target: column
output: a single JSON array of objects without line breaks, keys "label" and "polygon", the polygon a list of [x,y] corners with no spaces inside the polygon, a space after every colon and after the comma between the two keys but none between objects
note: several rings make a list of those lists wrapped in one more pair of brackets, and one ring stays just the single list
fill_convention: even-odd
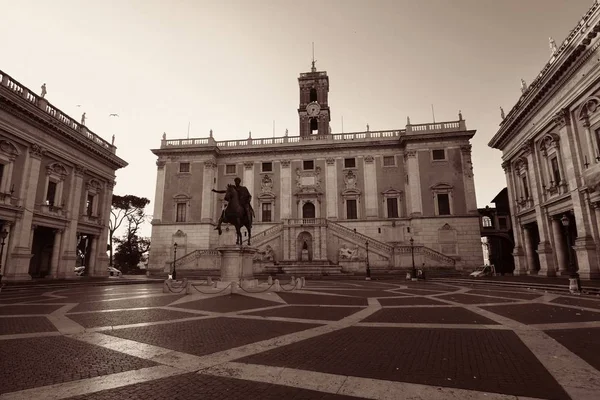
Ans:
[{"label": "column", "polygon": [[201,210],[201,223],[213,223],[212,204],[215,198],[214,193],[212,193],[216,164],[215,160],[209,160],[204,162],[203,177],[203,184]]},{"label": "column", "polygon": [[254,193],[254,162],[244,162],[244,170],[242,180],[242,185],[246,186],[252,196],[252,205],[255,210],[256,208],[256,197]]},{"label": "column", "polygon": [[88,267],[88,272],[90,276],[98,277],[99,276],[106,276],[108,273],[106,269],[103,271],[99,271],[97,267],[98,264],[96,254],[97,256],[98,240],[98,236],[90,235],[91,241],[89,263]]},{"label": "column", "polygon": [[531,232],[531,228],[524,225],[524,238],[526,254],[528,267],[528,272],[531,276],[537,274],[537,271],[535,269],[536,266],[534,252],[535,250],[533,246],[533,238]]},{"label": "column", "polygon": [[320,227],[316,226],[314,229],[313,234],[314,234],[313,239],[313,260],[321,260],[321,242]]},{"label": "column", "polygon": [[[534,151],[534,145],[533,141],[528,141],[522,149],[523,153],[527,157],[528,173],[530,191],[535,209],[540,241],[537,247],[537,252],[539,256],[540,266],[540,270],[535,272],[545,276],[556,276],[555,270],[554,259],[552,255],[552,248],[549,239],[550,229],[548,225],[548,220],[541,206],[542,193],[541,192],[542,188],[538,184],[541,180],[540,166],[541,164],[537,152]],[[531,266],[530,264],[530,273],[532,273]]]},{"label": "column", "polygon": [[410,208],[409,212],[410,216],[418,216],[422,215],[422,199],[420,183],[420,175],[418,161],[418,152],[415,150],[408,150],[405,152],[406,168],[409,178],[409,183],[408,187],[410,196]]},{"label": "column", "polygon": [[13,232],[14,238],[11,242],[9,250],[10,256],[9,261],[10,267],[5,277],[8,280],[27,280],[32,279],[28,273],[31,256],[31,241],[33,237],[31,228],[33,217],[33,211],[35,203],[40,172],[41,159],[46,151],[37,144],[32,144],[26,157],[22,184],[19,194],[19,203],[23,208],[22,218],[17,218]]},{"label": "column", "polygon": [[290,254],[290,234],[289,230],[290,228],[286,225],[284,223],[283,230],[283,260],[289,260],[291,259]]},{"label": "column", "polygon": [[320,239],[321,251],[321,257],[324,261],[328,259],[327,248],[327,230],[325,226],[321,226],[321,227],[317,229],[320,229],[320,235],[321,241]]},{"label": "column", "polygon": [[297,255],[298,257],[297,250],[297,240],[296,233],[297,235],[296,228],[294,227],[290,227],[290,255],[290,259],[293,260],[297,260]]},{"label": "column", "polygon": [[336,160],[333,158],[326,158],[326,203],[327,207],[326,214],[326,218],[336,221],[338,218],[338,200],[337,175]]},{"label": "column", "polygon": [[[8,249],[10,248],[10,244],[12,240],[12,236],[11,233],[14,223],[7,220],[0,229],[6,229],[7,235],[5,240],[5,244],[1,261],[0,275],[7,275],[9,265],[7,263],[9,259],[9,253]],[[2,279],[0,277],[0,282]]]},{"label": "column", "polygon": [[554,239],[554,247],[556,252],[557,260],[557,266],[558,274],[563,275],[568,273],[568,255],[566,245],[566,237],[564,236],[562,223],[559,216],[552,216],[551,219],[552,228]]},{"label": "column", "polygon": [[585,194],[579,191],[578,189],[583,181],[583,173],[581,165],[583,157],[580,157],[576,134],[569,113],[566,109],[562,109],[553,117],[559,131],[560,141],[559,140],[561,150],[564,157],[565,175],[571,195],[571,199],[577,228],[577,238],[573,246],[577,255],[578,272],[582,279],[600,278],[600,269],[598,263],[598,258],[596,248],[596,243],[592,236],[592,229],[590,225],[589,210],[585,203]]},{"label": "column", "polygon": [[516,187],[511,165],[510,161],[504,161],[502,164],[506,178],[511,220],[511,225],[513,228],[513,235],[515,243],[515,246],[513,250],[513,255],[515,266],[514,275],[521,275],[526,274],[526,262],[524,256],[522,238],[520,232],[520,228],[521,228],[516,215],[518,210],[516,204]]},{"label": "column", "polygon": [[[109,222],[110,213],[111,213],[113,191],[115,183],[114,181],[109,181],[104,186],[102,201],[101,215],[103,228],[97,239],[98,243],[97,248],[92,252],[92,256],[96,260],[94,276],[107,276],[107,268],[109,265],[109,258],[106,253],[106,247],[111,239],[110,237]],[[93,271],[90,267],[89,271]]]},{"label": "column", "polygon": [[60,259],[60,248],[62,239],[63,229],[55,229],[55,233],[53,245],[51,263],[49,275],[53,278],[56,278],[58,275],[58,270]]},{"label": "column", "polygon": [[63,234],[62,249],[62,262],[58,265],[57,278],[66,278],[75,276],[74,271],[77,255],[76,251],[77,241],[77,231],[82,201],[83,181],[86,171],[84,167],[80,165],[76,165],[73,169],[71,175],[71,185],[67,207],[68,213],[68,220],[65,231]]},{"label": "column", "polygon": [[373,156],[369,155],[364,157],[364,171],[365,197],[366,219],[377,219],[379,213],[377,183],[377,177],[376,168]]},{"label": "column", "polygon": [[160,223],[162,219],[163,206],[165,186],[165,166],[166,162],[163,160],[159,160],[156,162],[157,168],[157,176],[156,183],[155,198],[153,216],[153,223]]},{"label": "column", "polygon": [[465,195],[466,205],[466,212],[470,214],[477,214],[478,212],[476,198],[476,194],[474,181],[473,168],[471,154],[471,150],[472,146],[469,144],[460,147],[461,153],[461,159],[463,168],[464,184]]},{"label": "column", "polygon": [[292,196],[291,179],[291,175],[290,160],[281,160],[280,165],[281,187],[280,217],[282,220],[286,219],[290,219],[292,216],[291,208]]},{"label": "column", "polygon": [[595,158],[599,156],[597,145],[596,147],[596,142],[593,138],[593,134],[590,129],[590,123],[588,115],[587,116],[587,112],[583,120],[583,125],[585,130],[585,134],[587,145],[587,152],[584,151],[585,157],[586,155],[587,161],[584,157],[584,161],[592,165],[599,162]]}]

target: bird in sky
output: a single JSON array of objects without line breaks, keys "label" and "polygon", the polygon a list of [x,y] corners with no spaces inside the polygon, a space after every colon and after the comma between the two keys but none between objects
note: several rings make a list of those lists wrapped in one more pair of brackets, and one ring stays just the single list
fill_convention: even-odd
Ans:
[{"label": "bird in sky", "polygon": [[119,115],[115,113],[111,113],[110,115],[109,113],[109,117],[116,116],[114,117],[119,117]]},{"label": "bird in sky", "polygon": [[81,105],[79,104],[77,105],[75,106],[77,107],[81,107]]}]

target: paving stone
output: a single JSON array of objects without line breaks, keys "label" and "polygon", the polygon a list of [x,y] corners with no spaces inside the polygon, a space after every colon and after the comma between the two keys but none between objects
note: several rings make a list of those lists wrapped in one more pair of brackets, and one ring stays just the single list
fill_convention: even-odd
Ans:
[{"label": "paving stone", "polygon": [[269,317],[280,317],[305,319],[326,320],[337,321],[364,309],[359,307],[331,307],[321,306],[317,307],[313,306],[290,306],[248,313],[244,313],[244,315],[255,315]]},{"label": "paving stone", "polygon": [[365,306],[369,304],[366,298],[351,297],[345,296],[338,296],[318,295],[302,293],[294,293],[278,292],[279,297],[289,304],[309,304],[332,305],[350,305]]},{"label": "paving stone", "polygon": [[245,363],[258,364],[369,378],[457,388],[558,400],[569,399],[568,395],[539,361],[512,331],[459,329],[407,329],[360,327],[351,327],[236,360]]},{"label": "paving stone", "polygon": [[321,325],[313,324],[233,318],[213,318],[209,319],[182,322],[175,322],[171,324],[119,329],[103,332],[110,335],[200,356],[213,353],[232,348],[312,328]]},{"label": "paving stone", "polygon": [[0,341],[0,358],[6,367],[0,369],[0,393],[7,393],[32,388],[110,374],[158,365],[152,362],[62,336],[25,339],[6,340]]},{"label": "paving stone", "polygon": [[480,315],[460,307],[445,307],[441,308],[429,307],[414,307],[412,308],[384,308],[376,312],[365,319],[361,322],[403,323],[419,323],[442,324],[475,324],[494,325],[498,323]]},{"label": "paving stone", "polygon": [[440,299],[466,304],[473,304],[496,303],[507,303],[519,301],[505,298],[491,297],[482,296],[466,294],[447,294],[449,295],[435,296]]},{"label": "paving stone", "polygon": [[583,328],[580,329],[549,330],[545,332],[572,352],[600,371],[600,341],[597,340],[600,336],[600,328]]},{"label": "paving stone", "polygon": [[5,306],[0,306],[0,315],[15,315],[38,314],[49,314],[61,308],[63,305],[9,305]]},{"label": "paving stone", "polygon": [[149,322],[164,321],[187,318],[194,317],[198,317],[199,315],[190,313],[159,309],[148,309],[146,310],[124,310],[105,312],[97,312],[81,314],[69,314],[68,317],[86,328],[106,326],[114,326],[141,323]]},{"label": "paving stone", "polygon": [[218,312],[222,313],[268,307],[282,304],[281,303],[243,295],[234,294],[232,295],[225,295],[189,302],[173,305],[173,307],[204,311]]},{"label": "paving stone", "polygon": [[324,293],[335,294],[357,297],[370,298],[374,298],[397,297],[402,296],[402,294],[387,291],[361,290],[336,289],[332,289],[320,290],[314,289],[312,290]]},{"label": "paving stone", "polygon": [[443,305],[448,304],[434,299],[423,297],[403,297],[399,298],[388,298],[378,299],[379,303],[383,306],[410,305]]},{"label": "paving stone", "polygon": [[169,295],[165,296],[158,296],[141,298],[107,301],[97,301],[82,303],[69,312],[94,311],[116,309],[122,309],[144,307],[157,307],[168,306],[169,304],[182,297],[182,295]]},{"label": "paving stone", "polygon": [[7,297],[0,297],[0,304],[12,304],[25,303],[37,301],[46,301],[47,297],[38,296],[20,297],[22,296],[16,297],[11,297],[5,296]]},{"label": "paving stone", "polygon": [[438,291],[419,289],[398,289],[397,292],[406,294],[417,295],[422,295],[424,296],[442,294],[447,292],[443,291]]},{"label": "paving stone", "polygon": [[486,295],[499,296],[509,298],[527,300],[532,300],[543,296],[543,294],[521,292],[509,291],[493,290],[475,289],[467,292],[468,294],[481,295]]},{"label": "paving stone", "polygon": [[220,377],[191,373],[180,375],[103,391],[76,397],[68,398],[72,400],[115,400],[128,399],[151,400],[156,399],[185,400],[189,399],[232,400],[350,400],[359,398],[290,387],[230,378]]},{"label": "paving stone", "polygon": [[596,313],[591,311],[584,311],[579,309],[562,307],[539,303],[521,304],[493,306],[483,306],[482,308],[503,316],[525,324],[538,324],[561,323],[592,321],[600,321],[600,313]]},{"label": "paving stone", "polygon": [[38,316],[34,317],[18,317],[0,318],[0,335],[19,334],[32,333],[51,332],[56,331],[55,327],[45,316]]},{"label": "paving stone", "polygon": [[568,297],[560,297],[551,301],[551,303],[561,304],[581,307],[590,308],[600,309],[600,301],[596,300]]}]

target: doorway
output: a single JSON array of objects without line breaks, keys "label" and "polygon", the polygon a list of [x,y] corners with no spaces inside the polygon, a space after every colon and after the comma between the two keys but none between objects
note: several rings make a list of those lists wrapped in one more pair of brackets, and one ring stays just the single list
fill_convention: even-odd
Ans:
[{"label": "doorway", "polygon": [[30,259],[29,274],[32,278],[43,278],[51,274],[51,264],[54,239],[55,234],[53,229],[46,227],[39,227],[34,230],[31,252],[32,252],[32,258]]}]

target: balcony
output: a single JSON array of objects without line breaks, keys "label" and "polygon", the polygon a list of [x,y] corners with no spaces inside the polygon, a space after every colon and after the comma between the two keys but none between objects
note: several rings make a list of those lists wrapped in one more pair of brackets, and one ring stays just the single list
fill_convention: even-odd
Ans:
[{"label": "balcony", "polygon": [[103,223],[102,222],[99,216],[95,215],[82,214],[80,217],[80,221],[86,223],[96,225],[100,225]]},{"label": "balcony", "polygon": [[517,207],[517,211],[520,212],[525,211],[533,207],[533,199],[530,197],[526,198],[521,197],[520,199],[516,200]]},{"label": "balcony", "polygon": [[60,217],[65,217],[65,212],[63,208],[63,207],[56,206],[48,204],[42,204],[40,205],[39,206],[39,210],[42,214]]},{"label": "balcony", "polygon": [[290,219],[284,220],[284,224],[286,225],[295,226],[326,226],[328,221],[324,218],[299,218],[297,219]]}]

